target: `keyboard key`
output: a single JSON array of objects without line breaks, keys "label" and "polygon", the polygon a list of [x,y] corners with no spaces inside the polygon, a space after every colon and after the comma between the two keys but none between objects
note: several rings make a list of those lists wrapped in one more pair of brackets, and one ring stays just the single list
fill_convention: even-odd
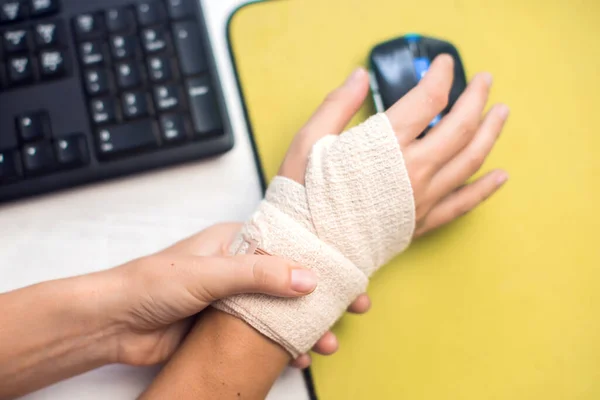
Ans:
[{"label": "keyboard key", "polygon": [[79,40],[92,39],[97,38],[101,38],[104,34],[104,23],[103,19],[102,14],[98,13],[87,13],[76,16],[73,23],[76,36]]},{"label": "keyboard key", "polygon": [[64,34],[64,28],[62,24],[52,22],[50,23],[42,23],[35,25],[34,30],[34,34],[36,46],[39,47],[57,46],[61,45],[65,43]]},{"label": "keyboard key", "polygon": [[82,42],[79,47],[80,61],[85,66],[91,66],[100,64],[104,63],[105,59],[105,49],[102,42],[98,41]]},{"label": "keyboard key", "polygon": [[146,0],[141,2],[136,5],[136,9],[137,19],[140,25],[145,26],[159,24],[166,21],[166,11],[161,1],[155,0]]},{"label": "keyboard key", "polygon": [[73,167],[85,165],[89,162],[89,156],[86,139],[83,134],[77,134],[56,139],[54,143],[54,148],[57,160],[61,167]]},{"label": "keyboard key", "polygon": [[84,75],[84,83],[87,93],[91,96],[95,96],[107,93],[110,91],[110,83],[109,72],[105,69],[97,68],[85,70]]},{"label": "keyboard key", "polygon": [[0,4],[0,24],[16,22],[21,20],[27,17],[27,11],[25,5],[19,0],[13,0]]},{"label": "keyboard key", "polygon": [[112,33],[125,32],[132,32],[136,30],[136,23],[134,14],[132,8],[121,7],[123,8],[112,8],[106,11],[105,15],[106,23],[107,30]]},{"label": "keyboard key", "polygon": [[142,77],[140,69],[137,64],[133,62],[127,61],[128,62],[123,62],[116,65],[116,79],[118,88],[126,89],[133,88],[142,85]]},{"label": "keyboard key", "polygon": [[181,68],[184,75],[195,75],[205,71],[207,67],[203,49],[202,36],[199,27],[196,22],[189,21],[178,22],[173,24],[173,35]]},{"label": "keyboard key", "polygon": [[149,57],[147,63],[149,76],[150,80],[157,83],[169,80],[173,80],[175,77],[173,62],[172,60],[165,56],[153,56]]},{"label": "keyboard key", "polygon": [[60,0],[30,0],[30,13],[32,17],[37,17],[46,15],[54,13],[59,10],[58,1]]},{"label": "keyboard key", "polygon": [[16,118],[17,129],[21,140],[25,142],[39,140],[51,137],[51,130],[50,119],[48,113],[44,111],[36,112],[24,114]]},{"label": "keyboard key", "polygon": [[28,83],[34,80],[34,75],[32,63],[30,58],[26,56],[17,57],[9,58],[7,62],[7,76],[9,85],[18,85]]},{"label": "keyboard key", "polygon": [[21,164],[20,155],[17,150],[9,150],[5,151],[0,151],[0,184],[5,184],[19,179],[22,175],[22,168]]},{"label": "keyboard key", "polygon": [[65,55],[62,51],[58,50],[44,50],[39,53],[40,76],[44,79],[54,79],[66,75],[67,69],[66,64]]},{"label": "keyboard key", "polygon": [[100,129],[97,133],[98,150],[100,158],[105,159],[121,154],[133,152],[155,147],[159,146],[159,137],[157,125],[153,120],[141,120],[134,122]]},{"label": "keyboard key", "polygon": [[156,53],[166,51],[170,48],[169,42],[170,43],[169,35],[164,29],[160,28],[148,28],[143,30],[141,34],[142,40],[142,45],[146,53]]},{"label": "keyboard key", "polygon": [[197,16],[195,4],[195,0],[167,0],[167,7],[170,18],[175,20],[179,19],[183,19]]},{"label": "keyboard key", "polygon": [[16,29],[12,30],[8,30],[4,32],[3,37],[4,50],[8,53],[27,52],[29,48],[29,32],[24,29]]},{"label": "keyboard key", "polygon": [[139,42],[136,36],[130,36],[116,35],[111,37],[110,42],[111,49],[111,53],[114,59],[123,60],[121,59],[136,58],[140,53],[140,47]]},{"label": "keyboard key", "polygon": [[158,111],[166,111],[181,107],[182,100],[181,91],[178,85],[160,85],[154,87],[153,91],[155,104]]},{"label": "keyboard key", "polygon": [[22,155],[23,163],[26,174],[34,175],[52,172],[55,167],[56,161],[51,143],[49,142],[39,142],[25,145],[22,150]]},{"label": "keyboard key", "polygon": [[209,78],[205,76],[200,78],[193,78],[186,81],[186,88],[188,96],[188,101],[195,132],[202,135],[216,131],[222,130],[222,124],[221,117],[213,90],[210,86]]},{"label": "keyboard key", "polygon": [[90,102],[90,108],[92,116],[93,121],[97,124],[106,124],[115,122],[117,119],[117,112],[115,100],[111,98],[102,98],[100,99],[95,99]]},{"label": "keyboard key", "polygon": [[123,115],[128,119],[133,119],[148,116],[151,110],[148,96],[145,92],[138,91],[134,92],[127,92],[123,93],[122,98],[122,103]]},{"label": "keyboard key", "polygon": [[179,114],[167,114],[161,116],[159,120],[160,128],[162,137],[165,142],[176,142],[184,140],[188,137],[188,132],[191,131],[189,122],[183,115]]}]

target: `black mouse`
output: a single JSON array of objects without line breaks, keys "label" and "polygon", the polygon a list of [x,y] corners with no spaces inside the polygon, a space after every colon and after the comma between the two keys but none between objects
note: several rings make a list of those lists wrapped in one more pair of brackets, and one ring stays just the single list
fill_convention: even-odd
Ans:
[{"label": "black mouse", "polygon": [[416,34],[407,34],[401,37],[382,43],[374,47],[370,55],[371,85],[375,106],[378,113],[386,110],[407,93],[420,81],[428,70],[431,62],[438,55],[444,53],[451,55],[454,59],[454,77],[447,107],[431,123],[424,133],[439,122],[444,115],[449,111],[465,88],[467,83],[463,64],[456,48],[449,42]]}]

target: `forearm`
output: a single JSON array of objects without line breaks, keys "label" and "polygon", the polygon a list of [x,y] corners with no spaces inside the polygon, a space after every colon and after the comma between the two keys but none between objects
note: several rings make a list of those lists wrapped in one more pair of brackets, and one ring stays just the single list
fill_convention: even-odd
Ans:
[{"label": "forearm", "polygon": [[17,397],[70,377],[103,365],[109,362],[109,338],[111,334],[98,317],[98,298],[103,295],[96,284],[88,276],[59,280],[36,285],[0,295],[0,308],[2,312],[0,326],[0,400]]},{"label": "forearm", "polygon": [[146,400],[170,398],[185,399],[211,398],[226,399],[264,399],[275,381],[290,361],[290,356],[282,347],[269,340],[244,322],[232,316],[213,309],[208,309],[201,316],[180,349],[165,367],[151,386],[141,398]]}]

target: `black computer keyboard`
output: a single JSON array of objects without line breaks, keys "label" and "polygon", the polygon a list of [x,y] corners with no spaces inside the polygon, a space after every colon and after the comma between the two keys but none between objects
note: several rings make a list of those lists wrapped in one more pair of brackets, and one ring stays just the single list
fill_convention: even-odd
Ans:
[{"label": "black computer keyboard", "polygon": [[201,12],[197,0],[0,0],[0,201],[9,200],[223,153],[232,147],[233,141],[207,44]]}]

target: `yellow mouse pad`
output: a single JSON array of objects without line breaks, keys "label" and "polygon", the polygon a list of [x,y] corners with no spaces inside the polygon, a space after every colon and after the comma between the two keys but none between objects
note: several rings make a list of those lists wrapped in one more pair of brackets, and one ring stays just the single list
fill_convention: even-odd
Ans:
[{"label": "yellow mouse pad", "polygon": [[[233,17],[230,29],[233,50],[254,135],[267,178],[272,179],[293,136],[325,96],[357,66],[366,64],[370,48],[380,42],[410,31],[445,38],[458,46],[469,76],[484,69],[495,76],[491,102],[505,101],[512,109],[508,125],[483,170],[502,166],[510,172],[510,180],[498,195],[461,220],[413,244],[408,251],[378,273],[369,287],[373,308],[365,317],[347,316],[334,328],[342,343],[339,353],[331,357],[314,356],[314,375],[320,399],[511,399],[545,400],[572,399],[600,400],[600,130],[598,120],[600,101],[600,1],[520,0],[493,1],[467,0],[280,0],[246,6]],[[353,123],[365,119],[374,110],[370,99]]]}]

